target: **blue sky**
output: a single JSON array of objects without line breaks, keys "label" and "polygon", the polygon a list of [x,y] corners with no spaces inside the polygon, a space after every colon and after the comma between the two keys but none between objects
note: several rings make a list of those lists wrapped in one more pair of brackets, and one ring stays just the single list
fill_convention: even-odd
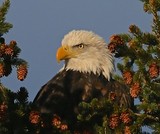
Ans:
[{"label": "blue sky", "polygon": [[[11,6],[7,15],[7,21],[13,24],[13,27],[8,34],[5,35],[6,43],[8,43],[12,40],[16,40],[19,46],[22,50],[20,57],[28,61],[29,67],[29,72],[27,78],[22,82],[17,80],[16,75],[16,69],[13,69],[12,74],[8,77],[2,79],[2,83],[11,90],[16,91],[23,86],[27,88],[29,92],[29,100],[33,100],[40,88],[43,85],[55,75],[62,66],[62,63],[58,64],[55,57],[56,51],[59,46],[64,35],[70,31],[74,29],[82,29],[89,30],[93,31],[101,36],[108,42],[109,38],[112,34],[120,33],[124,33],[128,32],[128,28],[130,24],[135,24],[139,26],[142,30],[150,32],[151,28],[152,20],[151,15],[149,15],[143,11],[143,4],[138,0],[72,0],[18,0],[11,0]],[[3,0],[0,0],[1,4]]]}]

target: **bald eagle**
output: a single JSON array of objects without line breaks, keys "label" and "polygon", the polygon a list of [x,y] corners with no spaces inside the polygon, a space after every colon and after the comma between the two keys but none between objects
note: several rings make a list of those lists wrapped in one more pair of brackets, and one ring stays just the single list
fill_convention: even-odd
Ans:
[{"label": "bald eagle", "polygon": [[109,50],[108,51],[107,45],[104,39],[98,35],[90,31],[80,30],[73,30],[64,36],[62,41],[62,45],[57,51],[56,57],[58,62],[64,60],[65,63],[63,68],[50,80],[41,88],[34,100],[34,103],[41,112],[42,113],[50,113],[59,115],[61,118],[73,120],[75,119],[78,112],[77,108],[79,103],[84,101],[85,102],[90,102],[94,98],[100,98],[104,97],[108,98],[109,94],[113,91],[116,95],[116,102],[120,107],[124,106],[129,109],[133,103],[133,101],[126,86],[114,80],[112,76],[114,69],[113,57]]}]

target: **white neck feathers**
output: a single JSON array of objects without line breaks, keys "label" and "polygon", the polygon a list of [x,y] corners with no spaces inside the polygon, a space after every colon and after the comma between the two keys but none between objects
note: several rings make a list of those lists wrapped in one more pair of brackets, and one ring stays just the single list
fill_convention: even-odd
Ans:
[{"label": "white neck feathers", "polygon": [[[77,71],[84,73],[92,73],[96,75],[98,75],[103,74],[106,79],[110,81],[111,75],[113,72],[114,71],[113,58],[108,49],[106,49],[103,54],[99,54],[99,51],[93,55],[88,55],[90,56],[86,57],[85,54],[79,58],[73,58],[66,61],[65,66],[66,64],[65,68],[66,70],[70,70]],[[84,59],[83,57],[84,55]]]}]

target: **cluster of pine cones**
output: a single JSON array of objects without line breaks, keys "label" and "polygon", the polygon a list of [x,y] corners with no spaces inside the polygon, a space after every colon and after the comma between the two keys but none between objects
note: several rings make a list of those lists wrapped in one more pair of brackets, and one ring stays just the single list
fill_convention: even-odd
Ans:
[{"label": "cluster of pine cones", "polygon": [[4,76],[8,76],[12,71],[12,66],[15,66],[17,69],[17,78],[22,81],[23,80],[25,79],[28,71],[27,68],[27,63],[23,60],[18,58],[19,54],[21,50],[20,49],[17,45],[16,41],[11,41],[8,45],[5,43],[5,39],[2,37],[0,37],[0,78]]},{"label": "cluster of pine cones", "polygon": [[[122,72],[123,79],[125,83],[125,84],[130,86],[130,93],[133,98],[139,97],[138,96],[141,91],[141,84],[138,82],[133,81],[134,74],[135,73],[129,70],[126,70]],[[120,46],[124,46],[125,44],[125,43],[121,37],[122,36],[116,35],[112,35],[110,38],[110,43],[108,45],[108,49],[109,49],[111,53],[117,53],[118,49]],[[151,65],[148,65],[148,73],[151,79],[155,79],[155,78],[159,77],[160,73],[160,67],[157,63],[153,61],[153,62],[149,64]],[[140,29],[135,25],[130,25],[129,30],[132,33],[136,34],[140,34]],[[134,40],[131,40],[128,44],[129,46],[133,48],[135,45],[135,44]]]},{"label": "cluster of pine cones", "polygon": [[[29,115],[30,124],[31,123],[35,125],[41,124],[39,125],[42,127],[46,127],[46,125],[43,121],[43,117],[42,119],[40,112],[36,111],[31,111]],[[58,129],[62,130],[63,131],[68,130],[68,125],[66,123],[62,123],[61,118],[59,116],[55,115],[54,114],[51,122],[51,124],[52,126],[57,128]]]},{"label": "cluster of pine cones", "polygon": [[131,116],[129,112],[125,111],[120,114],[120,115],[117,113],[112,114],[109,119],[109,127],[112,129],[116,129],[114,128],[118,127],[119,123],[121,122],[125,124],[124,130],[124,134],[131,134],[130,128],[129,127],[132,122]]},{"label": "cluster of pine cones", "polygon": [[[122,75],[123,75],[124,82],[128,85],[132,85],[130,87],[130,93],[133,98],[136,98],[139,94],[141,90],[140,83],[138,82],[134,82],[133,84],[133,72],[129,71],[124,71]],[[148,73],[151,79],[157,78],[159,76],[160,72],[160,68],[156,62],[154,62],[149,65]]]}]

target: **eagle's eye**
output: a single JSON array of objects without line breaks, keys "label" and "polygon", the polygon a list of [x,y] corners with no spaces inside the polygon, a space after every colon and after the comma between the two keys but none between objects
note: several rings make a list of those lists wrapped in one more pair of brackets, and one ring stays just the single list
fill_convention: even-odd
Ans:
[{"label": "eagle's eye", "polygon": [[79,44],[78,47],[79,48],[81,49],[85,47],[84,46],[83,44]]},{"label": "eagle's eye", "polygon": [[83,49],[84,48],[84,44],[82,43],[80,44],[74,45],[73,48]]}]

